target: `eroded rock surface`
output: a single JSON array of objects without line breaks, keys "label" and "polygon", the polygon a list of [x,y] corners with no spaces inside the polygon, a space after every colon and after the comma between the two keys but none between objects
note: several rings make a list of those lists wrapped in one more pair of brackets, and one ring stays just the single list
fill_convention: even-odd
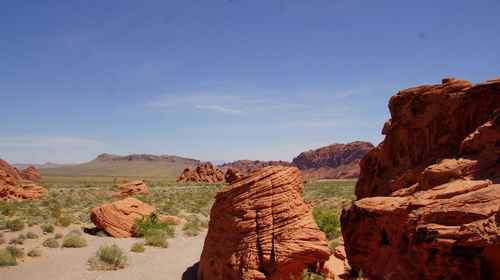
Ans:
[{"label": "eroded rock surface", "polygon": [[33,200],[37,199],[41,196],[48,194],[48,190],[44,188],[33,183],[22,183],[21,178],[18,171],[5,161],[0,158],[0,199],[5,200],[12,201]]},{"label": "eroded rock surface", "polygon": [[25,169],[20,173],[20,177],[24,180],[28,180],[34,182],[40,181],[41,179],[41,175],[35,166],[31,165]]},{"label": "eroded rock surface", "polygon": [[474,85],[466,81],[444,79],[443,84],[417,87],[404,90],[392,97],[389,104],[391,118],[384,127],[385,140],[362,160],[360,177],[356,186],[357,201],[342,213],[341,221],[347,259],[354,270],[362,269],[365,276],[377,279],[498,279],[500,272],[500,164],[500,79]]},{"label": "eroded rock surface", "polygon": [[150,192],[146,185],[143,181],[135,181],[127,183],[118,185],[117,186],[118,190],[118,194],[131,196],[141,194],[146,194]]},{"label": "eroded rock surface", "polygon": [[107,203],[93,208],[90,212],[90,219],[97,227],[104,230],[113,237],[131,237],[134,233],[134,226],[135,220],[150,216],[155,210],[155,208],[134,198],[126,198],[119,201]]},{"label": "eroded rock surface", "polygon": [[233,167],[229,167],[226,172],[225,175],[225,182],[229,184],[231,184],[236,181],[246,176],[237,169]]},{"label": "eroded rock surface", "polygon": [[210,163],[202,163],[193,171],[188,168],[184,170],[177,181],[180,182],[196,182],[217,183],[221,183],[225,180],[223,171],[222,171],[215,167]]},{"label": "eroded rock surface", "polygon": [[304,268],[319,272],[330,256],[325,235],[318,228],[312,217],[310,206],[304,202],[301,196],[303,189],[300,172],[297,168],[277,166],[263,168],[244,178],[220,190],[216,196],[216,201],[211,211],[209,228],[199,265],[198,280],[235,279],[289,279],[292,274],[298,279]]}]

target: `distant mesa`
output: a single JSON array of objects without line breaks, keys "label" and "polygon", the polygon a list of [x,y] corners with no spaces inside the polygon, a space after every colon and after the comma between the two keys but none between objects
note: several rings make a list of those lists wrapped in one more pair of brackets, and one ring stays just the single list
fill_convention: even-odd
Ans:
[{"label": "distant mesa", "polygon": [[304,152],[294,158],[292,164],[297,167],[302,171],[304,179],[346,179],[357,178],[359,175],[359,164],[363,156],[375,147],[369,142],[356,141],[354,142],[343,144],[334,144],[314,150]]},{"label": "distant mesa", "polygon": [[[18,170],[5,161],[0,158],[0,199],[10,201],[36,200],[40,197],[48,194],[48,190],[32,182],[28,181],[23,181],[20,175]],[[32,173],[35,169],[29,169],[26,174],[30,173],[31,178],[39,180],[41,177],[34,175],[40,175]]]},{"label": "distant mesa", "polygon": [[307,267],[313,272],[321,273],[324,264],[330,256],[325,234],[321,232],[313,219],[310,206],[303,199],[301,195],[303,188],[300,172],[296,167],[270,166],[258,170],[234,183],[223,188],[217,193],[215,203],[211,210],[209,227],[199,264],[198,279],[291,279],[290,275],[299,280],[303,269]]},{"label": "distant mesa", "polygon": [[498,279],[500,269],[500,78],[475,85],[467,81],[444,78],[441,84],[420,86],[403,90],[392,97],[389,102],[391,118],[384,127],[383,132],[386,136],[383,142],[364,157],[361,162],[361,173],[355,190],[358,201],[342,212],[341,225],[347,258],[354,272],[362,269],[364,275],[372,279]]},{"label": "distant mesa", "polygon": [[200,164],[199,160],[170,155],[163,155],[135,154],[122,156],[111,154],[100,154],[97,158],[89,162],[75,165],[52,168],[42,169],[39,171],[44,175],[75,176],[103,176],[120,178],[125,177],[155,178],[176,179],[181,172],[186,168],[195,168]]}]

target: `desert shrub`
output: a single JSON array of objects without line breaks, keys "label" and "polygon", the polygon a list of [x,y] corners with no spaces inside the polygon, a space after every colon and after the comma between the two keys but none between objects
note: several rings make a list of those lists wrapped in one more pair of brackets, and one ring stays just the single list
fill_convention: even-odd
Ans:
[{"label": "desert shrub", "polygon": [[340,224],[339,219],[339,214],[337,210],[332,207],[324,206],[316,206],[313,210],[313,215],[314,219],[318,226],[320,230],[324,232],[329,240],[340,236],[339,225]]},{"label": "desert shrub", "polygon": [[43,253],[41,249],[37,248],[32,248],[34,249],[29,250],[27,254],[30,257],[39,257],[43,255]]},{"label": "desert shrub", "polygon": [[188,219],[188,220],[184,225],[182,229],[185,235],[190,236],[196,236],[202,231],[202,227],[201,222],[196,216],[194,218]]},{"label": "desert shrub", "polygon": [[39,216],[35,216],[37,217],[30,217],[27,222],[29,227],[40,224],[43,222],[43,217]]},{"label": "desert shrub", "polygon": [[339,239],[336,239],[328,241],[328,247],[331,253],[333,253],[334,252],[336,247],[340,245],[341,243]]},{"label": "desert shrub", "polygon": [[12,231],[20,231],[24,229],[25,225],[25,223],[20,219],[19,218],[15,219],[6,221],[5,225],[7,229],[11,230]]},{"label": "desert shrub", "polygon": [[82,234],[69,233],[64,239],[62,243],[62,247],[71,248],[78,248],[87,246],[86,240],[80,235]]},{"label": "desert shrub", "polygon": [[16,259],[18,259],[23,258],[24,254],[23,250],[22,249],[15,246],[9,245],[4,248]]},{"label": "desert shrub", "polygon": [[168,242],[167,240],[168,236],[167,234],[164,230],[160,229],[152,229],[147,232],[145,239],[146,245],[150,245],[150,246],[166,248],[168,247]]},{"label": "desert shrub", "polygon": [[74,229],[72,230],[71,230],[69,234],[83,235],[82,234],[82,230],[78,229]]},{"label": "desert shrub", "polygon": [[323,273],[320,275],[317,274],[309,271],[308,269],[304,269],[301,275],[301,279],[304,280],[323,280],[327,279],[326,273]]},{"label": "desert shrub", "polygon": [[10,239],[9,244],[18,244],[16,245],[24,244],[25,239],[26,239],[25,235],[21,234],[20,234],[16,237],[14,237]]},{"label": "desert shrub", "polygon": [[5,239],[4,238],[0,238],[0,244],[5,244]]},{"label": "desert shrub", "polygon": [[65,236],[61,233],[56,233],[54,236],[55,239],[60,239],[64,237]]},{"label": "desert shrub", "polygon": [[137,242],[132,245],[131,250],[132,252],[141,253],[145,251],[145,248],[143,243],[141,242]]},{"label": "desert shrub", "polygon": [[112,246],[103,245],[98,249],[95,256],[89,260],[90,268],[92,270],[115,270],[120,269],[125,267],[127,263],[127,257],[125,253],[115,244],[111,245]]},{"label": "desert shrub", "polygon": [[99,229],[96,233],[95,235],[99,237],[106,237],[110,235],[105,231],[101,229]]},{"label": "desert shrub", "polygon": [[54,226],[51,224],[45,223],[47,224],[42,224],[41,227],[42,231],[48,233],[53,233],[54,231]]},{"label": "desert shrub", "polygon": [[59,248],[59,242],[54,238],[50,238],[45,240],[44,240],[42,244],[43,244],[43,246],[50,248]]},{"label": "desert shrub", "polygon": [[142,219],[137,219],[134,226],[134,235],[138,237],[142,237],[148,235],[149,231],[156,230],[161,230],[165,232],[168,237],[172,237],[175,235],[174,231],[170,222],[159,222],[157,214],[152,214],[150,217],[146,217]]},{"label": "desert shrub", "polygon": [[60,216],[57,221],[58,225],[60,225],[62,227],[66,227],[72,224],[73,220],[73,217],[68,215],[62,215],[64,216]]},{"label": "desert shrub", "polygon": [[7,249],[0,249],[0,267],[7,266],[13,266],[17,265],[17,261],[16,260]]},{"label": "desert shrub", "polygon": [[26,238],[31,239],[35,239],[40,237],[35,233],[30,231],[30,233],[29,231],[26,235]]}]

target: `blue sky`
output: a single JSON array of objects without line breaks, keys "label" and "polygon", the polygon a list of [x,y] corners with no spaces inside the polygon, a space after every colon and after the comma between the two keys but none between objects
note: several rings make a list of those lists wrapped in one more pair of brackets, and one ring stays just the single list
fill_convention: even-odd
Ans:
[{"label": "blue sky", "polygon": [[382,125],[389,116],[387,105],[388,99],[400,89],[423,84],[439,83],[442,77],[451,76],[476,82],[500,76],[500,36],[499,1],[368,1],[355,0],[335,1],[242,1],[189,1],[118,0],[72,1],[21,1],[0,1],[0,88],[2,128],[0,132],[0,157],[14,163],[39,163],[48,161],[64,163],[89,161],[102,152],[124,154],[137,153],[172,154],[206,160],[262,159],[290,160],[300,152],[333,143],[363,140],[380,143]]}]

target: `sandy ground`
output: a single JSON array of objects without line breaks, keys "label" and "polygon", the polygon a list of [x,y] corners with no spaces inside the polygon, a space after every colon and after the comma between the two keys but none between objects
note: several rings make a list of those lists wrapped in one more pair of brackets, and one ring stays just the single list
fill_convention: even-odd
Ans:
[{"label": "sandy ground", "polygon": [[[177,233],[175,238],[169,239],[169,248],[158,248],[147,246],[144,253],[129,252],[132,244],[144,240],[139,238],[130,238],[120,239],[109,237],[99,237],[83,233],[84,237],[87,241],[87,247],[81,248],[60,248],[52,249],[44,247],[40,244],[46,239],[58,232],[65,234],[78,226],[74,226],[67,228],[56,227],[55,233],[43,235],[38,225],[37,226],[20,231],[25,234],[30,230],[41,236],[35,240],[27,239],[24,245],[15,245],[24,248],[25,254],[30,248],[40,247],[44,253],[43,257],[33,258],[27,256],[16,266],[5,268],[0,268],[0,279],[8,279],[13,280],[20,279],[27,280],[34,279],[38,280],[99,279],[121,279],[150,279],[175,280],[180,279],[187,280],[196,279],[196,269],[195,265],[199,260],[207,230],[201,232],[199,236],[189,237],[184,236],[180,230],[176,229]],[[127,253],[129,264],[126,268],[114,271],[89,271],[87,262],[95,253],[99,246],[104,244],[109,245],[115,243]],[[8,244],[11,237],[16,236],[21,232],[4,232],[4,238]],[[0,248],[4,248],[7,244],[2,244]]]}]

